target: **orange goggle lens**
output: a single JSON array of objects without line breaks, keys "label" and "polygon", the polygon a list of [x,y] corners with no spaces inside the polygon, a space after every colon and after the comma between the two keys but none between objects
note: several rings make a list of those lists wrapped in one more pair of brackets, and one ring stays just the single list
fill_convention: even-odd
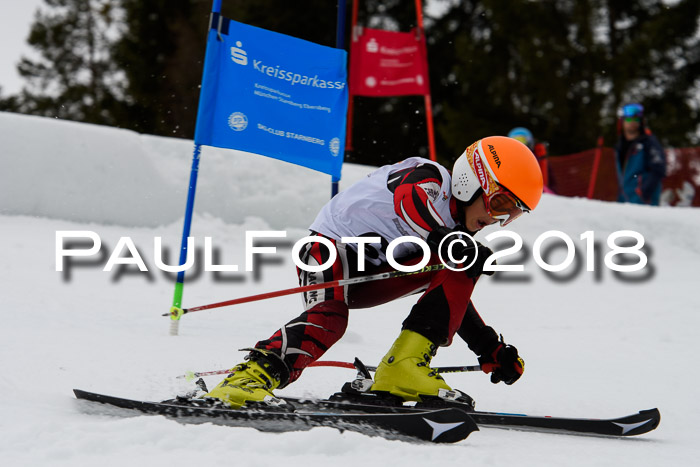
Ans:
[{"label": "orange goggle lens", "polygon": [[510,193],[504,190],[500,190],[487,197],[484,194],[484,201],[487,212],[490,216],[500,221],[500,226],[505,226],[520,216],[524,212],[529,211],[520,200]]}]

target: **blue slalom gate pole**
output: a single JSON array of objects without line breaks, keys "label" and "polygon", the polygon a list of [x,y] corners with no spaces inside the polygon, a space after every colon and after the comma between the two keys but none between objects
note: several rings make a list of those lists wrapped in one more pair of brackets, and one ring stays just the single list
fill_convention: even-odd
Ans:
[{"label": "blue slalom gate pole", "polygon": [[[188,253],[188,239],[190,235],[198,174],[201,151],[201,145],[195,142],[190,174],[187,199],[179,259],[179,265],[184,265],[186,261]],[[181,310],[184,287],[185,271],[181,270],[177,275],[171,310]],[[177,336],[179,331],[179,325],[181,313],[171,313],[170,330],[170,335]],[[212,13],[220,13],[222,0],[213,0]]]},{"label": "blue slalom gate pole", "polygon": [[[201,150],[201,145],[195,144],[191,168],[189,185],[183,229],[180,251],[179,261],[179,265],[185,264],[188,252],[188,238],[190,235],[196,188]],[[182,299],[184,287],[185,270],[178,271],[175,287],[172,306],[171,310],[176,309],[182,309]],[[181,315],[178,313],[171,315],[170,330],[170,335],[177,336],[179,329],[179,323]]]},{"label": "blue slalom gate pole", "polygon": [[[336,48],[340,49],[344,48],[346,14],[346,0],[338,0],[336,34]],[[338,194],[339,190],[339,183],[340,179],[332,176],[332,181],[331,198]]]}]

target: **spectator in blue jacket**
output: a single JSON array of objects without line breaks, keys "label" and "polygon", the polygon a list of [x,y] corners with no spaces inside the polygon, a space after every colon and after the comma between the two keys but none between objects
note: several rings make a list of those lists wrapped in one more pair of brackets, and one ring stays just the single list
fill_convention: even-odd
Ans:
[{"label": "spectator in blue jacket", "polygon": [[636,103],[623,105],[619,111],[618,129],[621,129],[620,137],[615,148],[620,187],[619,201],[639,204],[658,205],[660,199],[662,180],[666,173],[666,160],[664,150],[657,139],[646,126],[643,106]]}]

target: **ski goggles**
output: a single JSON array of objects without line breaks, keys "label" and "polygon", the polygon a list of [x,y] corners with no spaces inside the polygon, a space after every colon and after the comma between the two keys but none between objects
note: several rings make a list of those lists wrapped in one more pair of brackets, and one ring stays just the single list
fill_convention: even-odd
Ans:
[{"label": "ski goggles", "polygon": [[497,191],[489,195],[483,194],[482,198],[487,212],[490,217],[497,219],[500,223],[501,227],[506,226],[525,212],[529,212],[529,210],[518,198],[503,187],[499,187]]}]

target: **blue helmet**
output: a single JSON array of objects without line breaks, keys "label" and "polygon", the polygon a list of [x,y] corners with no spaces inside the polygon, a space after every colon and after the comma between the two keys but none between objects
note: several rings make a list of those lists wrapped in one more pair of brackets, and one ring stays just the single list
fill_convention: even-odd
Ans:
[{"label": "blue helmet", "polygon": [[621,107],[618,111],[618,117],[622,118],[633,117],[639,117],[640,119],[644,117],[644,108],[641,104],[635,103],[629,103],[631,104],[626,104]]},{"label": "blue helmet", "polygon": [[531,132],[527,128],[521,127],[516,127],[509,132],[507,136],[517,140],[524,144],[531,150],[534,148],[534,138]]}]

